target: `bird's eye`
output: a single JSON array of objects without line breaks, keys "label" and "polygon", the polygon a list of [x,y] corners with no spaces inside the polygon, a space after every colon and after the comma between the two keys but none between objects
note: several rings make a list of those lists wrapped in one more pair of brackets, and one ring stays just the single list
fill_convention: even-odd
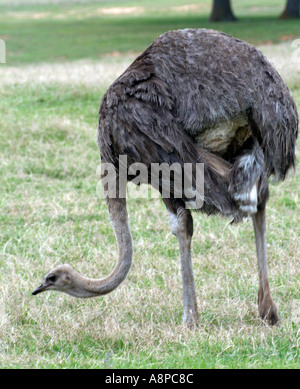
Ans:
[{"label": "bird's eye", "polygon": [[56,278],[56,276],[54,275],[49,275],[51,276],[47,277],[47,281],[51,282],[55,282]]}]

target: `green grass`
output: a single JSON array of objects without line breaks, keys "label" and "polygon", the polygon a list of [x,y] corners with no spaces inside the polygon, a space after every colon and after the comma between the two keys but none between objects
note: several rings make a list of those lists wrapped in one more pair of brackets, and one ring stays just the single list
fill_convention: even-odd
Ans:
[{"label": "green grass", "polygon": [[[140,52],[159,35],[168,30],[183,28],[215,28],[255,44],[269,43],[277,43],[283,40],[299,37],[299,20],[283,21],[278,21],[278,16],[282,10],[282,1],[265,1],[265,7],[260,6],[260,2],[233,2],[233,8],[240,21],[236,23],[212,23],[208,21],[211,5],[211,0],[200,1],[192,0],[187,3],[197,8],[175,9],[179,7],[186,6],[187,2],[182,0],[170,1],[165,1],[159,5],[152,1],[122,1],[97,3],[88,1],[84,4],[73,3],[50,5],[46,2],[38,7],[24,1],[24,5],[11,6],[8,1],[0,2],[0,37],[3,36],[7,45],[7,61],[10,65],[34,62],[65,61],[86,58],[100,59],[103,55],[113,52]],[[121,8],[134,10],[126,14],[102,13],[103,9]]]},{"label": "green grass", "polygon": [[[97,115],[100,99],[109,85],[134,57],[133,53],[144,49],[155,36],[170,28],[203,26],[218,27],[255,43],[280,42],[282,36],[296,34],[296,22],[278,22],[275,18],[281,11],[282,1],[265,1],[266,8],[253,10],[261,2],[232,2],[240,23],[211,25],[207,21],[210,1],[205,2],[199,13],[179,14],[169,8],[187,2],[176,0],[161,2],[164,14],[156,15],[153,1],[136,2],[132,1],[100,3],[88,2],[83,5],[32,5],[8,6],[1,0],[1,35],[7,35],[8,63],[0,67],[0,186],[0,368],[299,368],[299,337],[300,289],[299,258],[300,253],[299,206],[300,181],[299,172],[299,144],[297,148],[297,170],[283,183],[271,185],[271,194],[267,209],[268,233],[267,238],[271,289],[281,317],[281,324],[273,328],[262,325],[258,317],[256,302],[258,282],[254,237],[251,222],[232,226],[223,218],[194,215],[195,233],[192,252],[201,326],[196,331],[188,331],[181,326],[182,304],[178,245],[169,229],[167,212],[160,200],[129,199],[128,208],[134,244],[134,262],[127,280],[114,292],[102,298],[81,300],[57,293],[47,293],[34,297],[30,294],[46,273],[57,263],[69,263],[81,273],[94,277],[102,277],[109,273],[115,265],[117,254],[116,242],[104,202],[97,195],[99,153],[96,141]],[[284,57],[286,61],[282,68],[299,108],[300,104],[299,68],[294,67],[290,72],[289,61],[292,49],[289,42],[282,45],[264,46],[264,51],[276,63]],[[111,6],[141,6],[147,8],[143,15],[83,17],[78,22],[70,11],[65,20],[55,19],[55,15],[73,10],[87,15],[102,6]],[[48,12],[46,19],[29,19],[25,12]],[[105,56],[109,52],[127,52],[121,55]],[[9,20],[6,16],[8,12],[16,12]]]}]

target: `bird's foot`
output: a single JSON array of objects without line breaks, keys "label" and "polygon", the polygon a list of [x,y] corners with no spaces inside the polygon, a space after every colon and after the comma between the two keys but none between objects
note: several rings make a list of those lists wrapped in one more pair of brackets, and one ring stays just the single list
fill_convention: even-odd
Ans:
[{"label": "bird's foot", "polygon": [[198,314],[197,312],[192,312],[190,309],[190,311],[184,314],[183,317],[183,324],[186,328],[190,329],[194,329],[198,327],[199,323],[199,319]]},{"label": "bird's foot", "polygon": [[268,295],[265,297],[260,301],[258,301],[258,309],[260,317],[263,321],[265,323],[269,325],[275,325],[279,320],[278,311],[277,313],[277,308],[271,297]]}]

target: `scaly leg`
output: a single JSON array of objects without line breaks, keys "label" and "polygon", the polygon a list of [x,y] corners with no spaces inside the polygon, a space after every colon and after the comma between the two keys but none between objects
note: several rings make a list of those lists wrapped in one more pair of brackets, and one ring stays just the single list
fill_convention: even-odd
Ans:
[{"label": "scaly leg", "polygon": [[276,306],[273,301],[271,297],[269,286],[267,263],[266,238],[266,230],[265,209],[263,209],[252,215],[255,234],[258,266],[259,278],[258,306],[259,316],[268,323],[272,325],[276,324],[279,319]]},{"label": "scaly leg", "polygon": [[183,291],[182,289],[183,297],[183,324],[188,327],[192,327],[198,324],[198,316],[196,296],[193,274],[191,255],[191,243],[193,232],[193,220],[190,211],[183,208],[184,207],[179,207],[176,214],[171,212],[170,213],[170,225],[172,233],[177,237],[180,251],[180,257]]}]

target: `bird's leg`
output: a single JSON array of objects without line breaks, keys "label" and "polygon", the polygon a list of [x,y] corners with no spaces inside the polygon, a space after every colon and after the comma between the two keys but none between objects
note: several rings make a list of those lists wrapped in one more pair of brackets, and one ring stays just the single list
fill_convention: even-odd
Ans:
[{"label": "bird's leg", "polygon": [[183,324],[188,327],[192,327],[198,324],[198,316],[196,296],[193,274],[191,255],[191,243],[193,232],[193,220],[190,211],[182,207],[177,209],[177,214],[170,212],[170,225],[172,233],[177,237],[179,243],[180,257],[183,292]]},{"label": "bird's leg", "polygon": [[276,306],[273,301],[271,297],[269,285],[267,263],[266,238],[266,228],[265,209],[263,208],[253,215],[252,216],[255,234],[258,266],[259,280],[258,305],[258,309],[261,319],[272,325],[276,324],[279,319]]}]

